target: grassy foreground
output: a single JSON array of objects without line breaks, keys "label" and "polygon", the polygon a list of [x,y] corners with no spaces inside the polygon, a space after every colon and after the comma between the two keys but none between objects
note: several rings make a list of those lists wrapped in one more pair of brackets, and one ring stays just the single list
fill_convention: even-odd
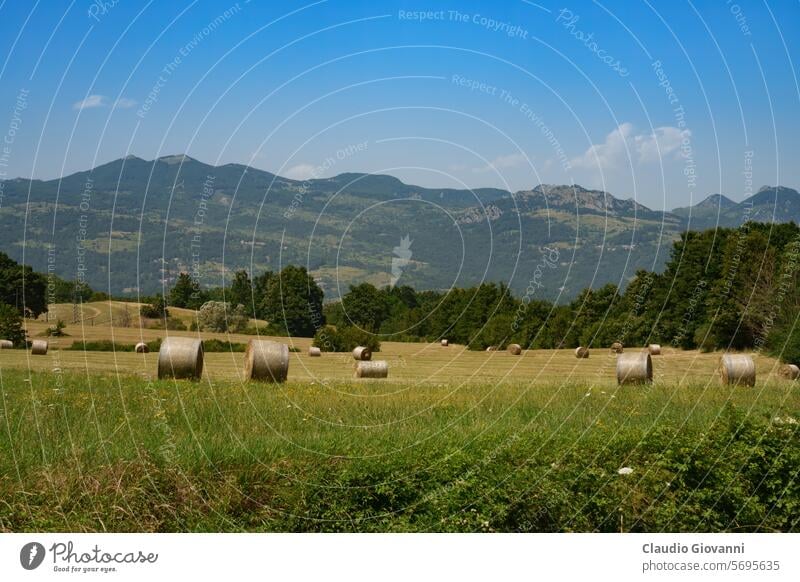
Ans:
[{"label": "grassy foreground", "polygon": [[74,372],[44,373],[0,368],[0,531],[795,531],[800,523],[800,383],[779,382],[760,384],[754,389],[670,384],[644,388],[589,387],[588,383],[419,384],[398,382],[290,382],[282,386],[242,385],[236,382],[155,382],[133,376],[99,375]]}]

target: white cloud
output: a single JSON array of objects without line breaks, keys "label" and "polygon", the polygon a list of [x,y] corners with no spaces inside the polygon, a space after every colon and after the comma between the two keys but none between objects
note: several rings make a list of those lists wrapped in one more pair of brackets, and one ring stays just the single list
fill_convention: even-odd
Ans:
[{"label": "white cloud", "polygon": [[290,179],[299,180],[305,180],[319,178],[315,175],[316,169],[314,165],[302,163],[291,167],[283,173],[283,176]]},{"label": "white cloud", "polygon": [[655,128],[653,133],[637,133],[635,127],[630,123],[625,122],[607,135],[603,143],[593,145],[586,150],[584,154],[570,160],[571,165],[577,168],[600,169],[606,171],[627,165],[629,156],[632,162],[642,164],[655,162],[660,159],[673,159],[680,150],[682,139],[692,136],[690,130],[681,130],[675,127],[667,126]]},{"label": "white cloud", "polygon": [[73,104],[73,109],[78,110],[93,108],[103,107],[107,106],[107,98],[102,95],[89,95],[84,99]]},{"label": "white cloud", "polygon": [[[103,95],[94,94],[88,96],[84,99],[73,104],[73,109],[78,110],[97,108],[104,108],[111,107],[112,105],[108,97]],[[133,99],[124,97],[120,97],[113,105],[113,109],[126,109],[134,107],[137,105],[137,101]]]},{"label": "white cloud", "polygon": [[523,165],[527,160],[526,156],[520,152],[497,157],[488,164],[484,166],[472,169],[474,173],[482,173],[517,167]]},{"label": "white cloud", "polygon": [[137,101],[133,99],[129,98],[122,97],[117,100],[114,106],[115,108],[122,109],[126,109],[135,107],[137,105]]}]

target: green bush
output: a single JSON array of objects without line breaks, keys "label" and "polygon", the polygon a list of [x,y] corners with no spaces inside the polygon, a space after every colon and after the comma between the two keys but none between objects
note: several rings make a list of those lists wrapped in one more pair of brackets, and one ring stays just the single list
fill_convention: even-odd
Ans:
[{"label": "green bush", "polygon": [[800,324],[797,324],[792,332],[790,324],[776,329],[768,336],[768,350],[772,356],[779,357],[783,362],[796,364],[800,363]]},{"label": "green bush", "polygon": [[246,343],[230,342],[217,339],[207,339],[203,341],[203,347],[205,352],[244,352],[246,349]]},{"label": "green bush", "polygon": [[60,319],[58,319],[55,325],[49,327],[45,330],[44,335],[50,337],[64,337],[69,335],[64,332],[66,325],[64,321]]},{"label": "green bush", "polygon": [[[81,351],[122,352],[131,352],[135,351],[135,344],[129,343],[120,343],[109,340],[100,340],[96,341],[86,342],[75,341],[66,350]],[[245,352],[247,344],[239,342],[229,342],[224,340],[214,339],[205,339],[203,342],[204,351],[208,353],[223,352]],[[159,338],[150,342],[146,342],[151,352],[158,352],[163,339]],[[299,352],[298,348],[289,347],[289,352]]]},{"label": "green bush", "polygon": [[219,301],[207,301],[199,310],[197,314],[197,322],[200,330],[220,333],[229,332],[237,333],[246,327],[249,321],[244,306],[240,305],[233,306],[231,303]]},{"label": "green bush", "polygon": [[[112,352],[135,352],[135,344],[121,343],[110,340],[98,340],[87,342],[77,341],[73,342],[70,346],[64,349],[74,351],[89,351]],[[155,352],[159,351],[162,340],[160,338],[146,343],[151,352]]]},{"label": "green bush", "polygon": [[352,351],[355,347],[362,346],[368,347],[371,351],[376,352],[380,351],[380,342],[377,335],[367,332],[352,326],[336,327],[326,326],[319,329],[314,337],[312,345],[319,348],[323,351],[330,352],[345,352]]},{"label": "green bush", "polygon": [[160,319],[165,319],[169,318],[169,311],[166,305],[166,303],[162,295],[157,295],[151,304],[142,305],[140,309],[140,315],[145,318]]}]

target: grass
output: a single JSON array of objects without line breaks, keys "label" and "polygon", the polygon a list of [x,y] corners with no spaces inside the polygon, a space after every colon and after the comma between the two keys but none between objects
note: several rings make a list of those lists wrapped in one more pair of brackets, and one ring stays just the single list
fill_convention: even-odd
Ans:
[{"label": "grass", "polygon": [[[722,387],[704,382],[665,381],[648,388],[619,387],[589,378],[477,380],[420,383],[412,374],[393,368],[390,382],[345,380],[351,368],[329,354],[315,360],[294,354],[289,383],[281,385],[244,385],[221,372],[218,360],[207,363],[212,370],[201,383],[157,381],[127,373],[86,373],[82,371],[36,372],[0,365],[0,531],[792,531],[800,527],[800,431],[793,421],[800,417],[800,385],[787,382],[760,382],[755,389]],[[335,364],[348,372],[307,381],[297,359],[307,366]],[[616,473],[623,465],[634,469],[629,476]],[[504,367],[492,370],[501,379]]]},{"label": "grass", "polygon": [[[389,381],[353,381],[353,361],[347,353],[308,358],[309,338],[275,338],[295,348],[286,385],[242,385],[242,354],[229,348],[253,336],[203,333],[202,338],[222,351],[206,353],[202,382],[153,381],[158,353],[140,354],[123,351],[132,344],[173,335],[198,337],[196,333],[113,327],[108,323],[92,326],[67,324],[71,338],[52,338],[47,356],[33,356],[25,350],[0,350],[0,531],[794,531],[800,528],[800,430],[800,384],[779,379],[777,360],[757,354],[758,383],[754,389],[720,387],[716,355],[666,349],[654,360],[654,386],[617,388],[614,356],[606,350],[593,350],[589,359],[577,360],[571,350],[527,351],[517,358],[504,352],[470,352],[463,347],[384,341],[377,358],[390,362]],[[68,345],[85,342],[120,348],[115,351],[69,350]],[[27,322],[29,336],[46,322]],[[634,469],[630,476],[616,473],[623,466]]]}]

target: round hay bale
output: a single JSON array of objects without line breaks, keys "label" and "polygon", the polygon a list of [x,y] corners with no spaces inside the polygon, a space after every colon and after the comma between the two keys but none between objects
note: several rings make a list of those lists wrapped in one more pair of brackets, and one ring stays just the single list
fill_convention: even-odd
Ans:
[{"label": "round hay bale", "polygon": [[740,354],[723,354],[720,360],[720,369],[721,381],[723,385],[740,385],[755,386],[756,372],[755,364],[751,356]]},{"label": "round hay bale", "polygon": [[367,361],[371,360],[372,356],[372,352],[368,347],[358,346],[353,350],[352,354],[354,359],[358,361]]},{"label": "round hay bale", "polygon": [[34,355],[46,355],[48,350],[48,341],[44,340],[37,340],[32,340],[31,349],[31,353]]},{"label": "round hay bale", "polygon": [[13,348],[13,343],[12,341],[3,339],[4,340],[0,340],[0,349],[9,349]]},{"label": "round hay bale", "polygon": [[620,354],[624,352],[623,344],[620,342],[614,342],[611,346],[611,352],[616,354]]},{"label": "round hay bale", "polygon": [[160,346],[158,360],[158,378],[191,379],[201,379],[204,361],[204,353],[203,344],[200,339],[174,336],[165,338]]},{"label": "round hay bale", "polygon": [[311,357],[321,357],[321,349],[318,347],[311,346],[308,350],[308,356]]},{"label": "round hay bale", "polygon": [[248,342],[245,354],[245,379],[270,382],[283,382],[287,379],[289,364],[289,350],[288,345],[268,340],[256,340],[252,339]]},{"label": "round hay bale", "polygon": [[485,351],[489,352],[496,351],[497,348],[494,346],[488,346]]},{"label": "round hay bale", "polygon": [[448,347],[449,343],[447,339],[442,339],[441,342],[441,346],[446,347]]},{"label": "round hay bale", "polygon": [[661,346],[658,344],[649,344],[646,348],[650,355],[661,355]]},{"label": "round hay bale", "polygon": [[630,384],[638,384],[651,383],[653,376],[652,361],[649,352],[641,352],[639,353],[627,353],[621,354],[617,359],[616,369],[617,381],[619,385]]},{"label": "round hay bale", "polygon": [[508,345],[507,350],[511,355],[515,355],[516,356],[521,354],[522,353],[522,349],[520,345],[518,344],[512,344]]},{"label": "round hay bale", "polygon": [[354,376],[357,378],[388,378],[388,362],[384,360],[379,360],[377,361],[359,361],[356,367]]},{"label": "round hay bale", "polygon": [[792,364],[788,364],[781,367],[778,373],[783,377],[789,380],[796,380],[800,378],[800,367],[796,365]]},{"label": "round hay bale", "polygon": [[589,349],[586,347],[581,346],[575,349],[575,357],[579,359],[584,359],[589,357]]},{"label": "round hay bale", "polygon": [[135,352],[138,353],[148,353],[150,352],[150,348],[147,344],[143,342],[140,342],[135,345]]}]

